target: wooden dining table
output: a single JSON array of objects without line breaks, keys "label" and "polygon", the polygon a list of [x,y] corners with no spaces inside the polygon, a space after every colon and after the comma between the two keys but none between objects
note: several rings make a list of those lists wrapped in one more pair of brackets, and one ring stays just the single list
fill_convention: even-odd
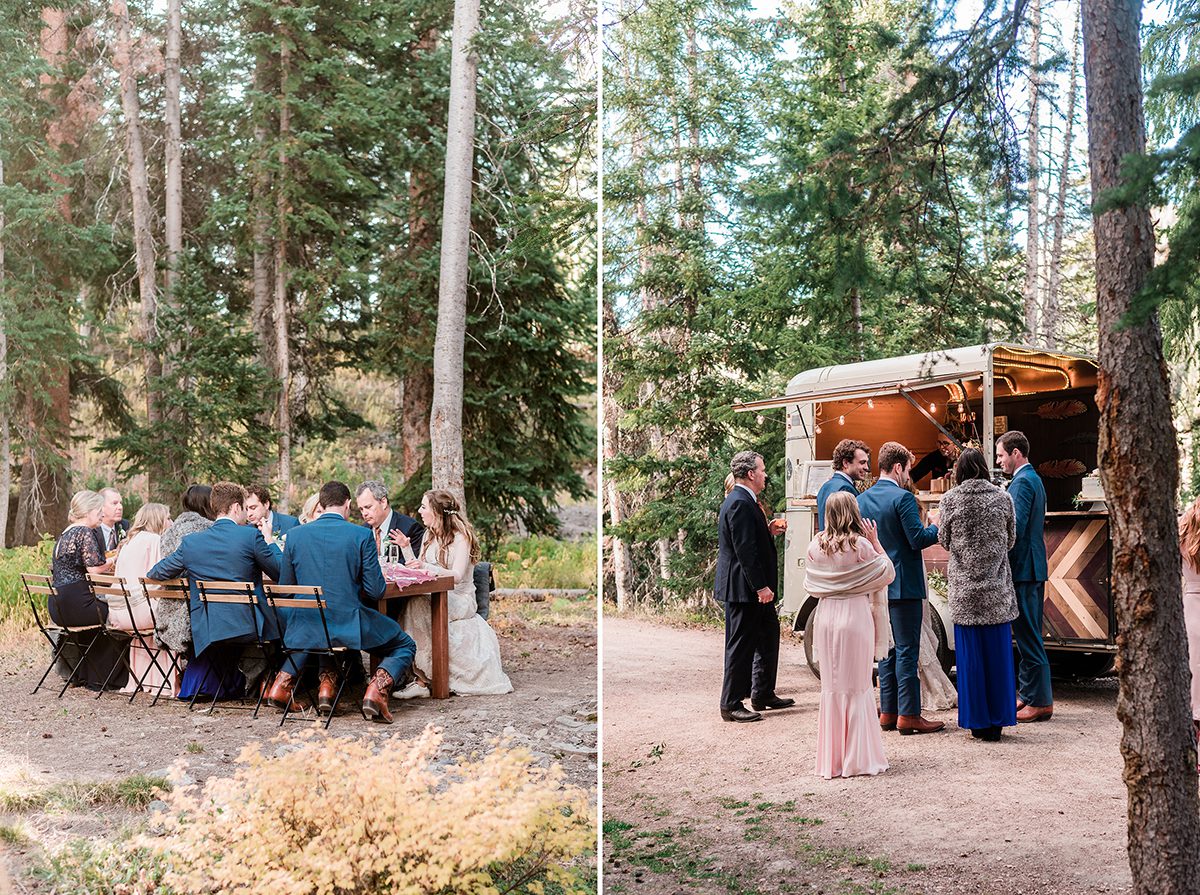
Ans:
[{"label": "wooden dining table", "polygon": [[433,698],[444,699],[450,696],[449,678],[448,593],[455,585],[454,576],[446,575],[430,581],[416,583],[401,587],[396,582],[388,582],[386,591],[378,602],[378,610],[385,615],[388,601],[406,599],[417,596],[429,595],[431,599],[432,655],[431,682],[431,694]]}]

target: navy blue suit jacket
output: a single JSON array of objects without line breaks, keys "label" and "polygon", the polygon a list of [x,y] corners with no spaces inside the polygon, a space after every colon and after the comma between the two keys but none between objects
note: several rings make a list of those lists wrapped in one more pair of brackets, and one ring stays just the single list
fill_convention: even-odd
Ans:
[{"label": "navy blue suit jacket", "polygon": [[937,542],[937,525],[922,526],[917,501],[912,494],[889,479],[881,478],[876,484],[858,496],[861,515],[877,522],[880,542],[895,567],[895,577],[888,589],[888,600],[924,599],[926,595],[925,569],[921,557],[921,551]]},{"label": "navy blue suit jacket", "polygon": [[749,603],[758,601],[757,591],[767,586],[778,596],[778,575],[776,546],[768,528],[766,518],[756,499],[744,488],[736,485],[722,504],[718,522],[719,536],[714,598],[719,602]]},{"label": "navy blue suit jacket", "polygon": [[1014,506],[1016,523],[1016,540],[1008,555],[1014,582],[1044,582],[1048,578],[1046,551],[1044,536],[1044,522],[1046,507],[1046,493],[1040,477],[1031,465],[1026,465],[1017,471],[1008,488]]},{"label": "navy blue suit jacket", "polygon": [[[108,549],[104,537],[102,528],[98,525],[93,531],[94,537],[99,548],[101,555],[104,556]],[[121,519],[114,527],[118,534],[118,544],[124,535],[127,534],[130,528],[130,522],[126,519]]]},{"label": "navy blue suit jacket", "polygon": [[267,544],[257,528],[238,525],[228,518],[217,520],[210,529],[185,536],[177,550],[161,560],[145,576],[153,580],[165,580],[186,576],[189,580],[191,594],[190,613],[194,649],[197,656],[213,643],[236,638],[253,639],[257,631],[264,640],[278,639],[278,635],[272,614],[260,603],[256,618],[249,606],[224,604],[200,605],[196,584],[198,580],[251,581],[261,602],[263,594],[262,581],[263,573],[278,581],[281,553],[278,547]]},{"label": "navy blue suit jacket", "polygon": [[282,513],[272,510],[272,533],[286,534],[299,525],[299,521],[298,517]]},{"label": "navy blue suit jacket", "polygon": [[842,474],[835,472],[833,476],[823,484],[819,490],[816,498],[817,512],[817,531],[822,531],[824,527],[824,514],[826,501],[831,494],[844,491],[857,498],[858,492],[852,482]]},{"label": "navy blue suit jacket", "polygon": [[[336,513],[326,513],[311,522],[292,531],[287,537],[280,568],[279,584],[320,585],[327,605],[325,615],[332,644],[363,650],[370,650],[394,638],[401,629],[396,622],[374,609],[364,605],[364,600],[374,604],[383,594],[386,588],[371,530],[348,522]],[[325,648],[327,644],[319,613],[315,610],[294,609],[280,611],[284,642],[288,648]]]}]

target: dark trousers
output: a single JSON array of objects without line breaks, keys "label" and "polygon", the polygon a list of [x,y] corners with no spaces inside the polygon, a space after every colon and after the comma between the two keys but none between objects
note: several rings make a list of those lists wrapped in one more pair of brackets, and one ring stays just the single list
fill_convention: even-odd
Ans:
[{"label": "dark trousers", "polygon": [[921,713],[918,667],[919,652],[924,605],[924,599],[889,600],[889,616],[895,646],[890,650],[887,658],[878,663],[878,673],[880,697],[880,709],[882,713],[917,716]]},{"label": "dark trousers", "polygon": [[775,691],[780,641],[778,617],[774,603],[729,602],[725,604],[725,658],[724,677],[721,698],[721,707],[727,709],[737,706],[749,695],[755,701],[769,699]]},{"label": "dark trousers", "polygon": [[1017,676],[1017,688],[1020,699],[1030,706],[1047,706],[1053,703],[1049,663],[1043,639],[1044,582],[1014,582],[1018,606],[1018,618],[1011,623],[1019,657]]},{"label": "dark trousers", "polygon": [[[379,659],[378,667],[386,671],[397,685],[401,680],[404,673],[412,663],[415,656],[415,643],[409,635],[398,627],[394,636],[366,651],[371,656]],[[285,664],[283,670],[294,675],[299,675],[307,664],[312,654],[306,652],[293,654]],[[335,664],[331,656],[319,653],[319,667],[322,672],[335,671]]]}]

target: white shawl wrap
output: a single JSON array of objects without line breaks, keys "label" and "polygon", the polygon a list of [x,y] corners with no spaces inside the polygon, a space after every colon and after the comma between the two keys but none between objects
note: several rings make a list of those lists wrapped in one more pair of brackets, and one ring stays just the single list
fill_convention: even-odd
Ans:
[{"label": "white shawl wrap", "polygon": [[812,562],[807,563],[805,579],[806,591],[819,599],[849,598],[868,593],[874,627],[874,652],[876,661],[886,658],[891,647],[892,641],[888,611],[887,586],[896,576],[892,561],[885,555],[876,555],[870,560],[859,563],[848,569],[839,571],[831,569],[814,567]]}]

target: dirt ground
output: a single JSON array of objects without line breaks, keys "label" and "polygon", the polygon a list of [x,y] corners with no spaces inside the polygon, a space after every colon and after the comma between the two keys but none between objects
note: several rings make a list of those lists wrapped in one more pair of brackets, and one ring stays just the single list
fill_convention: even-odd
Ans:
[{"label": "dirt ground", "polygon": [[1126,794],[1121,775],[1115,677],[1085,682],[1055,682],[1055,711],[1052,721],[1009,728],[997,745],[975,740],[955,725],[956,711],[926,714],[947,722],[946,732],[916,736],[883,735],[890,768],[884,775],[826,781],[813,774],[819,682],[807,668],[798,636],[786,634],[781,655],[778,693],[797,699],[796,708],[767,713],[762,721],[749,724],[724,723],[717,714],[724,646],[721,630],[684,629],[638,620],[607,617],[603,621],[603,803],[605,822],[604,892],[654,895],[679,892],[980,893],[1015,895],[1126,892],[1131,882],[1125,851]]},{"label": "dirt ground", "polygon": [[[30,694],[47,661],[33,634],[9,639],[0,652],[0,797],[36,792],[54,784],[102,782],[137,774],[162,775],[178,759],[186,759],[188,776],[197,782],[230,771],[243,744],[277,735],[280,713],[264,708],[256,719],[235,703],[218,705],[215,713],[189,712],[185,705],[160,702],[153,710],[143,695],[131,706],[115,693],[100,697],[75,687],[58,701],[57,689]],[[504,667],[515,689],[505,696],[391,701],[396,723],[390,726],[365,722],[357,710],[362,688],[344,697],[330,731],[333,735],[375,738],[414,735],[431,723],[444,729],[443,751],[447,757],[486,748],[498,737],[530,748],[540,763],[561,762],[571,782],[595,792],[597,781],[597,651],[594,601],[522,602],[508,600],[493,603],[491,622],[500,639]],[[0,846],[0,867],[6,862],[15,892],[44,891],[26,873],[43,852],[80,837],[104,836],[138,819],[138,813],[116,809],[52,810],[31,813],[5,812],[0,803],[0,826],[20,828],[22,841]],[[314,725],[310,719],[287,723],[291,732]]]}]

